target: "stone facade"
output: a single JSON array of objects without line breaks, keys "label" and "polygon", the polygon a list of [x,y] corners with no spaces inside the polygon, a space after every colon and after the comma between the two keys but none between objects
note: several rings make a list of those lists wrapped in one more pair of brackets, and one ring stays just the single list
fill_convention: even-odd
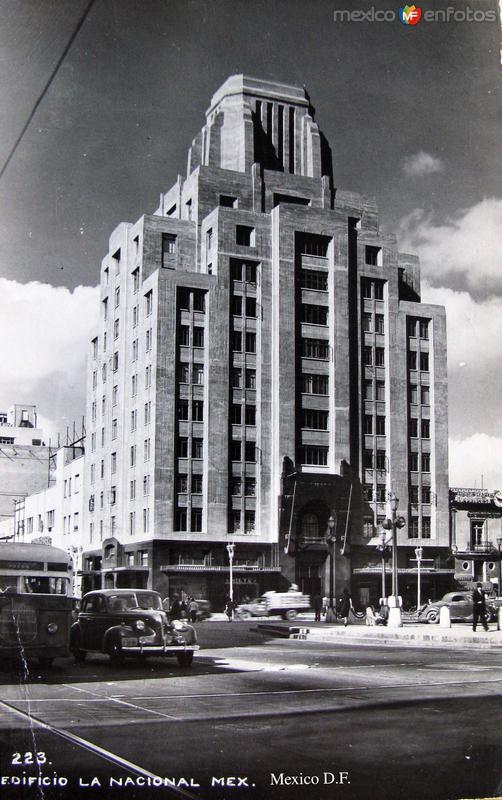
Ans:
[{"label": "stone facade", "polygon": [[378,525],[386,515],[388,493],[396,493],[408,524],[399,534],[399,566],[404,576],[413,571],[413,548],[419,542],[438,560],[448,547],[447,416],[445,309],[420,303],[420,269],[415,257],[398,253],[395,236],[380,233],[375,201],[334,187],[330,148],[318,127],[310,100],[304,89],[237,75],[228,79],[213,96],[204,127],[190,147],[187,174],[162,196],[156,213],[115,229],[101,271],[101,319],[89,358],[84,526],[84,585],[149,585],[167,595],[182,591],[222,604],[229,587],[227,543],[235,543],[235,594],[238,598],[297,582],[305,592],[327,592],[328,563],[325,539],[329,519],[335,520],[335,593],[351,583],[356,602],[364,603],[379,596]]}]

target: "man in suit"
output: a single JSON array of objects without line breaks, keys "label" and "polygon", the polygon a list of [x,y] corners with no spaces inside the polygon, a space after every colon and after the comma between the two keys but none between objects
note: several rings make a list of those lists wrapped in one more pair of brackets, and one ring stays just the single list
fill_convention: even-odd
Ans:
[{"label": "man in suit", "polygon": [[486,612],[486,601],[485,594],[482,588],[482,584],[478,581],[477,585],[472,594],[473,610],[473,631],[476,631],[477,621],[481,621],[485,631],[488,631]]}]

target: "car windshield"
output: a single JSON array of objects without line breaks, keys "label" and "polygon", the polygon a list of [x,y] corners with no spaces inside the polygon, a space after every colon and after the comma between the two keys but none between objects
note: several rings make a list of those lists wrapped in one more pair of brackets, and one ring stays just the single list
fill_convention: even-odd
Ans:
[{"label": "car windshield", "polygon": [[108,596],[107,601],[109,610],[113,612],[119,612],[137,608],[159,610],[163,610],[159,596],[153,593],[147,592],[136,592],[136,593],[113,595]]}]

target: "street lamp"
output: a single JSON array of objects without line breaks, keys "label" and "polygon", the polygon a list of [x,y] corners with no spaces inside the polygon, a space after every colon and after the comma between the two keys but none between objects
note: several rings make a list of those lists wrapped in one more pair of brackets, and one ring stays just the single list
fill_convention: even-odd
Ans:
[{"label": "street lamp", "polygon": [[421,604],[421,562],[423,553],[423,549],[420,545],[419,547],[415,548],[415,553],[417,561],[417,614]]},{"label": "street lamp", "polygon": [[501,553],[502,545],[502,537],[498,537],[496,541],[497,541],[498,556],[498,596],[501,597],[502,595],[501,577],[502,577]]},{"label": "street lamp", "polygon": [[231,606],[233,612],[233,560],[234,556],[235,544],[231,543],[232,544],[227,544],[226,548],[228,553],[229,561],[229,595]]},{"label": "street lamp", "polygon": [[336,518],[332,513],[328,520],[328,530],[326,534],[326,542],[329,554],[329,606],[326,612],[325,622],[333,622],[336,618],[336,611],[334,607],[335,587],[335,559],[336,529]]},{"label": "street lamp", "polygon": [[388,544],[386,540],[386,531],[382,530],[380,534],[380,542],[377,546],[377,550],[381,553],[382,561],[381,565],[382,573],[381,577],[382,579],[381,598],[386,598],[386,555],[388,547]]},{"label": "street lamp", "polygon": [[397,552],[397,530],[403,528],[405,524],[405,518],[397,515],[399,499],[395,494],[391,493],[389,497],[389,504],[391,513],[391,517],[384,520],[381,526],[386,530],[392,530],[392,597],[389,603],[389,610],[388,627],[402,627],[398,590],[398,575]]}]

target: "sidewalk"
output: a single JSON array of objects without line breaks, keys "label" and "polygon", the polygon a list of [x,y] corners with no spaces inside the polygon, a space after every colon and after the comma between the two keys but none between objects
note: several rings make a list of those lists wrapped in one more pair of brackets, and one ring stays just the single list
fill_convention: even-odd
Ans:
[{"label": "sidewalk", "polygon": [[432,647],[456,649],[492,650],[502,652],[502,631],[496,631],[496,624],[491,624],[487,633],[480,627],[475,633],[468,624],[457,623],[450,628],[442,628],[438,625],[412,623],[399,628],[392,628],[376,626],[372,627],[354,624],[346,627],[340,624],[331,624],[300,621],[294,625],[278,622],[258,623],[258,630],[263,633],[270,633],[291,638],[305,639],[314,642],[323,642],[337,644],[364,644],[399,645],[407,647]]}]

